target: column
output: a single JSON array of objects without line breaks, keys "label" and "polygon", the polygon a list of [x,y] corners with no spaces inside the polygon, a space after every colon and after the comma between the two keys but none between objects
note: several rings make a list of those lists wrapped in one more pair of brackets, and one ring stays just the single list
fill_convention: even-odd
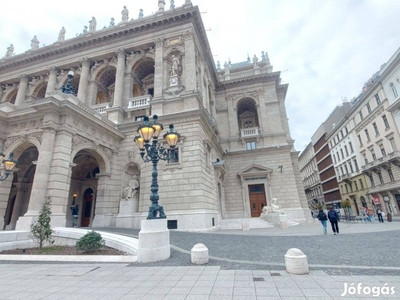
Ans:
[{"label": "column", "polygon": [[23,204],[23,202],[27,197],[26,193],[28,190],[27,186],[26,188],[22,183],[17,183],[16,185],[17,189],[17,193],[13,208],[10,224],[10,228],[6,228],[12,230],[15,228],[16,224],[21,212],[21,208]]},{"label": "column", "polygon": [[228,94],[227,99],[228,115],[230,132],[230,136],[231,138],[235,138],[239,137],[239,128],[237,114],[236,106],[233,105],[235,104],[232,96]]},{"label": "column", "polygon": [[122,105],[123,87],[125,68],[125,51],[122,49],[118,49],[116,52],[118,58],[117,65],[116,75],[115,86],[114,98],[113,105],[114,106],[120,107]]},{"label": "column", "polygon": [[24,104],[25,99],[28,86],[28,77],[24,74],[23,74],[19,76],[20,80],[19,86],[16,98],[15,105],[20,105]]},{"label": "column", "polygon": [[55,91],[56,87],[57,77],[57,70],[55,66],[52,66],[48,68],[49,74],[49,78],[46,90],[46,96],[47,98],[48,94],[54,91]]},{"label": "column", "polygon": [[70,215],[69,201],[68,197],[70,194],[71,174],[72,170],[70,165],[72,148],[72,137],[74,133],[68,130],[59,130],[55,137],[54,144],[53,157],[49,173],[47,191],[47,195],[51,197],[52,205],[52,226],[66,226],[66,214]]},{"label": "column", "polygon": [[[39,156],[37,162],[34,180],[32,186],[32,190],[28,210],[26,214],[17,221],[16,230],[30,230],[30,225],[37,217],[44,201],[46,196],[48,185],[51,164],[53,157],[53,153],[55,137],[56,133],[55,129],[51,127],[48,127],[43,129],[42,141],[39,152]],[[45,123],[46,121],[46,116],[45,117]]]},{"label": "column", "polygon": [[77,96],[82,102],[88,104],[86,105],[91,105],[91,103],[86,103],[86,98],[89,75],[90,65],[90,60],[86,57],[81,59],[81,62],[82,66],[79,84],[79,87]]},{"label": "column", "polygon": [[0,86],[0,104],[2,101],[3,93],[4,91],[2,86]]},{"label": "column", "polygon": [[181,80],[182,82],[182,78],[185,78],[184,84],[186,88],[186,91],[192,91],[196,90],[196,76],[195,53],[195,44],[193,38],[193,34],[192,32],[188,32],[184,35],[185,41],[185,48],[184,65],[184,69],[182,73]]},{"label": "column", "polygon": [[163,85],[163,40],[159,39],[155,42],[155,64],[154,85],[154,97],[162,97]]}]

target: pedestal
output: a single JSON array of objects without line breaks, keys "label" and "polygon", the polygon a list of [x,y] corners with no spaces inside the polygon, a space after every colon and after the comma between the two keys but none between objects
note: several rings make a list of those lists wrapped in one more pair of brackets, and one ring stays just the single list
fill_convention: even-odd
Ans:
[{"label": "pedestal", "polygon": [[153,219],[149,220],[142,220],[141,225],[141,229],[139,233],[139,242],[137,256],[137,262],[154,262],[164,260],[170,258],[170,242],[169,231],[167,227],[167,219]]}]

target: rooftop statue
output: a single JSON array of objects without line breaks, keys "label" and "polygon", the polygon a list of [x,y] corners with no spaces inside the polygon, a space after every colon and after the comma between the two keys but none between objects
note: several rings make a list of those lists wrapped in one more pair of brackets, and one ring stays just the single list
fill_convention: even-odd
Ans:
[{"label": "rooftop statue", "polygon": [[226,62],[225,61],[224,66],[225,74],[229,74],[230,73],[229,68],[229,64]]},{"label": "rooftop statue", "polygon": [[258,64],[258,59],[256,55],[254,53],[253,62],[255,68]]},{"label": "rooftop statue", "polygon": [[36,34],[33,39],[31,41],[31,49],[34,50],[39,48],[39,42],[40,44],[39,39],[38,41]]},{"label": "rooftop statue", "polygon": [[170,0],[170,8],[172,11],[175,7],[174,0]]},{"label": "rooftop statue", "polygon": [[7,51],[5,55],[6,58],[11,57],[12,57],[14,51],[14,47],[13,44],[9,44],[11,45],[7,48]]},{"label": "rooftop statue", "polygon": [[139,20],[141,17],[142,19],[144,15],[143,14],[143,9],[140,9],[139,12],[139,17],[138,15]]},{"label": "rooftop statue", "polygon": [[89,32],[95,32],[96,30],[97,22],[95,17],[91,17],[93,18],[89,21]]},{"label": "rooftop statue", "polygon": [[122,22],[127,22],[129,19],[129,12],[126,6],[124,6],[122,12],[121,11],[122,17]]},{"label": "rooftop statue", "polygon": [[64,41],[65,39],[65,35],[66,31],[64,27],[63,26],[59,33],[58,40],[59,41]]},{"label": "rooftop statue", "polygon": [[111,18],[109,27],[111,27],[115,26],[115,23],[114,18]]}]

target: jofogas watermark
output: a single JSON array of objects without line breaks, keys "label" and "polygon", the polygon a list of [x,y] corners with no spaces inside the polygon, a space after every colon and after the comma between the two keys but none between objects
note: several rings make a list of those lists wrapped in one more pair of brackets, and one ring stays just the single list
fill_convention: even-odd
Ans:
[{"label": "jofogas watermark", "polygon": [[344,290],[342,294],[340,295],[343,297],[347,295],[369,295],[373,297],[379,297],[382,295],[394,295],[395,293],[395,287],[391,286],[388,285],[388,283],[378,286],[368,286],[361,283],[355,284],[357,283],[352,283],[350,284],[346,282],[344,282]]}]

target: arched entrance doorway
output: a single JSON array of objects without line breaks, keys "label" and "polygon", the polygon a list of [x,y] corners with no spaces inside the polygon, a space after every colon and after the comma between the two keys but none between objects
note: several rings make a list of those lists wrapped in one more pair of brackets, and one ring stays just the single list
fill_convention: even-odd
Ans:
[{"label": "arched entrance doorway", "polygon": [[[71,199],[69,206],[78,205],[79,207],[77,226],[80,227],[90,227],[93,220],[96,202],[96,196],[98,184],[98,177],[96,176],[100,171],[98,161],[95,156],[99,156],[92,150],[80,150],[75,156],[73,162],[75,165],[72,170],[70,191]],[[68,223],[72,224],[72,211],[68,208],[71,212],[69,218],[70,222]]]}]

